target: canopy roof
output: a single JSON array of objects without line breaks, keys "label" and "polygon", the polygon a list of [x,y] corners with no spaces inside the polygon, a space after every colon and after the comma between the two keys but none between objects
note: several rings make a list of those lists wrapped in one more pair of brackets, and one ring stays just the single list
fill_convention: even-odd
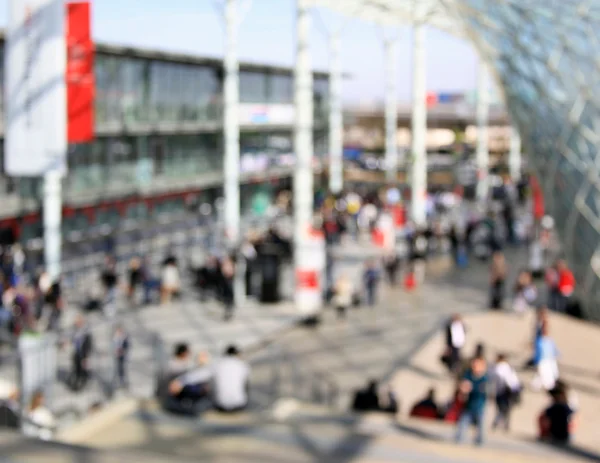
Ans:
[{"label": "canopy roof", "polygon": [[321,6],[346,15],[355,17],[384,26],[390,26],[411,23],[426,23],[456,35],[462,35],[462,23],[456,14],[455,1],[451,0],[307,0],[313,6]]},{"label": "canopy roof", "polygon": [[470,40],[488,64],[503,92],[512,123],[518,126],[532,166],[536,169],[544,190],[547,209],[555,218],[565,252],[583,290],[581,294],[583,306],[591,317],[600,321],[600,184],[600,26],[600,0],[305,0],[312,6],[322,6],[343,14],[388,26],[423,23]]}]

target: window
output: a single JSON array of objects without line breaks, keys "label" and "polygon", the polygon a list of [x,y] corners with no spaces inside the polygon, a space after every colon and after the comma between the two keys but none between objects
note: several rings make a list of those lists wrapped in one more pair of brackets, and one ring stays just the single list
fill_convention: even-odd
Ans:
[{"label": "window", "polygon": [[147,122],[147,95],[148,91],[147,86],[147,62],[140,59],[136,59],[122,58],[120,65],[120,76],[122,91],[122,98],[121,102],[124,121],[128,124],[133,124],[143,122]]},{"label": "window", "polygon": [[291,75],[277,74],[272,74],[269,79],[270,86],[269,89],[269,102],[276,104],[290,104],[293,100],[293,79]]},{"label": "window", "polygon": [[214,110],[215,105],[218,101],[219,84],[217,76],[217,70],[209,67],[187,64],[157,61],[152,61],[149,68],[149,111],[151,120],[155,122],[195,122],[216,120],[219,113]]},{"label": "window", "polygon": [[242,71],[240,74],[240,101],[243,103],[267,103],[268,100],[267,95],[267,76],[265,73],[250,71]]}]

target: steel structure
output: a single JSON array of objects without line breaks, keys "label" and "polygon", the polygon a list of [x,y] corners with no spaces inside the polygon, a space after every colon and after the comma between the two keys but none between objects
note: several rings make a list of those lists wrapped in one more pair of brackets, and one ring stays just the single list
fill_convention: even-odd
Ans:
[{"label": "steel structure", "polygon": [[[596,0],[494,0],[305,0],[305,6],[319,6],[388,26],[395,24],[425,24],[471,40],[488,66],[492,76],[503,89],[506,105],[532,165],[542,182],[548,210],[555,218],[566,255],[575,273],[584,310],[590,318],[600,320],[600,157],[598,151],[600,144],[600,86],[597,76],[600,70],[600,3]],[[519,145],[515,139],[515,151]]]}]

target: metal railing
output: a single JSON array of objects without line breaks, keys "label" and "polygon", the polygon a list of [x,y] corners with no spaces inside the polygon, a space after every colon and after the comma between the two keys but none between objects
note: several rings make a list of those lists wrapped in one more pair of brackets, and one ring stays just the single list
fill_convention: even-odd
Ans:
[{"label": "metal railing", "polygon": [[337,409],[340,405],[340,391],[336,382],[325,373],[307,369],[305,364],[300,365],[296,355],[279,347],[270,347],[271,357],[268,397],[265,405],[270,406],[280,399],[285,398],[295,399],[301,402],[320,405]]}]

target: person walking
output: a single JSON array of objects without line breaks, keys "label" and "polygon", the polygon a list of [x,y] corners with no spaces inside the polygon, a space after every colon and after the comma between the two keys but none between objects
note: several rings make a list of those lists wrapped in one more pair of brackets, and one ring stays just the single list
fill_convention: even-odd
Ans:
[{"label": "person walking", "polygon": [[117,326],[113,336],[113,344],[115,359],[115,378],[120,387],[126,388],[128,384],[127,379],[127,374],[126,365],[129,353],[130,345],[129,337],[122,326]]},{"label": "person walking", "polygon": [[350,280],[346,274],[342,274],[339,278],[335,285],[334,290],[333,302],[336,308],[339,319],[345,318],[347,309],[351,306],[353,298],[353,288],[352,284]]},{"label": "person walking", "polygon": [[466,329],[463,321],[459,314],[454,314],[446,326],[446,352],[444,357],[445,361],[444,362],[450,371],[451,372],[456,372],[461,362],[461,351],[466,342]]},{"label": "person walking", "polygon": [[508,362],[505,355],[499,353],[493,371],[493,376],[495,393],[495,397],[497,412],[491,428],[495,429],[502,424],[505,431],[508,431],[510,427],[510,413],[515,400],[520,390],[520,382],[514,369]]},{"label": "person walking", "polygon": [[488,383],[487,366],[485,359],[481,357],[476,357],[471,362],[470,368],[465,375],[462,380],[459,387],[461,393],[468,397],[463,410],[458,420],[455,439],[457,443],[462,442],[467,428],[472,424],[476,425],[475,445],[482,445],[484,440],[484,413],[487,396]]},{"label": "person walking", "polygon": [[542,323],[541,332],[536,342],[535,349],[534,362],[537,367],[537,374],[532,383],[532,387],[537,390],[543,389],[549,391],[553,389],[559,377],[558,361],[559,353],[555,343],[549,335],[549,325],[547,319]]},{"label": "person walking", "polygon": [[379,280],[379,273],[373,261],[369,261],[366,268],[364,275],[364,281],[366,292],[368,305],[372,307],[376,302],[376,296],[377,288]]},{"label": "person walking", "polygon": [[93,344],[92,336],[87,327],[85,320],[80,314],[75,321],[75,332],[72,339],[73,351],[72,361],[73,366],[71,384],[73,390],[78,391],[84,388],[89,378],[89,359],[91,355]]},{"label": "person walking", "polygon": [[234,289],[235,265],[230,257],[226,257],[221,264],[222,286],[222,295],[224,307],[224,317],[225,321],[231,320],[233,316],[234,306]]},{"label": "person walking", "polygon": [[506,267],[506,263],[504,255],[500,250],[493,253],[492,260],[490,282],[491,287],[490,294],[490,308],[493,310],[501,310],[503,305],[504,293],[504,289],[507,271]]}]

